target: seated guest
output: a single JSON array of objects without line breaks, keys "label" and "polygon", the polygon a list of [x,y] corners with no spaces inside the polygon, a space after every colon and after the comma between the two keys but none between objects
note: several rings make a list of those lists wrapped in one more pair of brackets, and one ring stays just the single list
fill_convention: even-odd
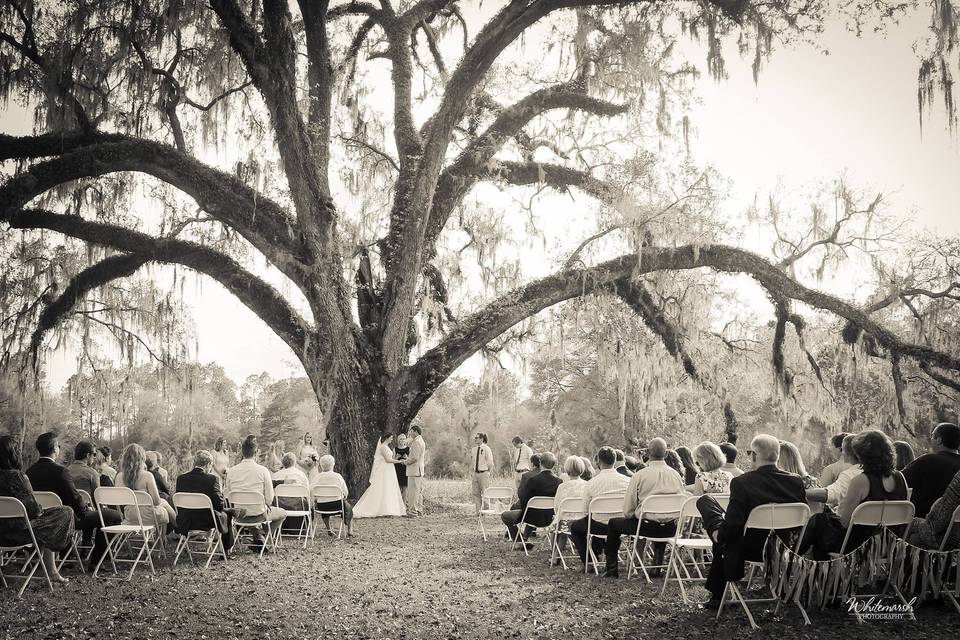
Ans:
[{"label": "seated guest", "polygon": [[615,449],[615,456],[616,458],[614,467],[617,472],[630,478],[634,474],[627,468],[625,458],[626,458],[624,450],[619,449]]},{"label": "seated guest", "polygon": [[840,474],[845,470],[852,466],[858,466],[854,463],[850,463],[844,456],[842,446],[844,439],[852,434],[844,432],[831,437],[831,443],[836,452],[837,460],[823,468],[819,478],[822,487],[828,486],[836,482]]},{"label": "seated guest", "polygon": [[109,453],[109,447],[101,447],[96,449],[96,460],[93,466],[99,475],[100,487],[111,487],[115,486],[113,480],[117,472],[113,470],[112,476],[105,473],[106,460],[109,458],[109,454],[105,455],[103,450],[106,449]]},{"label": "seated guest", "polygon": [[796,445],[791,442],[780,440],[780,457],[778,465],[781,469],[789,473],[797,474],[803,481],[805,490],[820,488],[820,484],[818,479],[808,473],[802,459],[801,453]]},{"label": "seated guest", "polygon": [[914,450],[910,444],[902,440],[898,440],[893,443],[896,455],[896,468],[898,471],[902,471],[916,458]]},{"label": "seated guest", "polygon": [[[863,472],[850,479],[849,487],[839,507],[839,514],[827,510],[811,517],[799,549],[800,555],[812,548],[815,560],[829,560],[829,554],[839,552],[853,513],[857,506],[866,501],[907,500],[907,484],[902,474],[895,469],[895,455],[892,443],[888,437],[880,431],[868,430],[853,437],[852,445]],[[858,526],[852,530],[845,553],[858,547],[876,532],[876,527]]]},{"label": "seated guest", "polygon": [[[319,472],[311,483],[311,489],[320,486],[330,486],[338,488],[342,494],[343,522],[347,530],[347,537],[352,536],[353,505],[348,501],[349,491],[345,481],[342,475],[334,471],[335,459],[332,455],[327,454],[319,458],[318,462]],[[317,509],[323,511],[334,511],[341,508],[340,502],[333,501],[315,504]],[[330,525],[329,516],[323,514],[322,519],[329,536],[333,535]]]},{"label": "seated guest", "polygon": [[738,449],[733,443],[725,442],[718,445],[725,456],[725,462],[720,469],[729,473],[733,478],[743,474],[743,470],[736,466],[735,462],[738,454]]},{"label": "seated guest", "polygon": [[[91,537],[95,539],[89,562],[91,572],[106,551],[107,539],[101,531],[101,520],[96,510],[81,498],[67,469],[56,462],[60,454],[60,446],[55,433],[47,432],[38,436],[35,446],[41,457],[25,472],[34,491],[49,491],[57,494],[65,506],[69,507],[73,510],[75,518],[74,527],[83,531],[84,539],[88,544]],[[120,513],[112,509],[103,508],[103,520],[107,526],[120,524],[122,520]]]},{"label": "seated guest", "polygon": [[161,498],[169,503],[171,502],[170,493],[168,482],[160,472],[157,461],[157,452],[153,451],[145,451],[145,461],[146,469],[154,478],[157,489]]},{"label": "seated guest", "polygon": [[[647,514],[641,522],[639,519],[643,502],[648,496],[664,494],[679,494],[684,492],[683,478],[663,461],[667,449],[665,441],[661,438],[653,438],[648,445],[648,462],[646,467],[632,476],[626,490],[623,509],[624,517],[611,518],[607,524],[607,535],[604,551],[606,558],[606,577],[618,577],[618,556],[621,535],[635,535],[639,523],[639,532],[641,536],[659,537],[668,537],[676,534],[677,516],[672,517],[668,514]],[[665,543],[654,543],[654,564],[662,565]],[[643,547],[638,544],[638,552],[642,555]]]},{"label": "seated guest", "polygon": [[719,446],[709,441],[705,441],[694,447],[693,456],[699,470],[694,483],[684,488],[693,495],[702,495],[706,493],[724,494],[729,493],[729,486],[732,476],[722,468],[726,458]]},{"label": "seated guest", "polygon": [[698,471],[693,459],[691,450],[684,446],[680,446],[676,448],[676,452],[682,463],[684,470],[681,474],[686,485],[692,485],[695,481],[696,475]]},{"label": "seated guest", "polygon": [[[614,450],[610,447],[606,446],[600,448],[596,458],[600,469],[584,487],[582,496],[584,500],[585,511],[589,509],[590,501],[604,493],[620,491],[626,491],[631,479],[617,472],[613,467],[616,459]],[[589,514],[584,518],[578,519],[570,524],[570,535],[581,561],[586,564],[587,556],[586,540]],[[598,514],[597,518],[591,518],[590,528],[592,533],[606,534],[609,516]],[[602,550],[602,541],[594,538],[591,543],[595,555],[599,556]]]},{"label": "seated guest", "polygon": [[225,504],[220,479],[213,471],[213,457],[207,450],[200,450],[194,456],[194,469],[179,476],[176,481],[176,492],[197,493],[209,496],[217,523],[211,522],[210,512],[205,509],[178,509],[176,520],[176,530],[184,536],[191,530],[210,530],[215,526],[221,533],[225,551],[233,548],[234,540],[231,514],[225,510]]},{"label": "seated guest", "polygon": [[[0,439],[0,496],[17,498],[24,506],[36,541],[40,548],[40,557],[51,580],[58,582],[67,582],[67,579],[60,575],[54,556],[54,552],[63,552],[69,548],[74,534],[74,513],[70,507],[64,506],[42,509],[35,499],[30,480],[23,472],[19,446],[11,435],[2,435]],[[33,543],[23,520],[0,519],[0,546],[16,546]]]},{"label": "seated guest", "polygon": [[681,477],[685,478],[685,471],[682,460],[677,452],[672,449],[668,449],[664,458],[665,464],[677,472]]},{"label": "seated guest", "polygon": [[645,464],[637,457],[627,455],[629,456],[625,456],[625,464],[627,468],[631,475],[644,468]]},{"label": "seated guest", "polygon": [[854,435],[847,435],[842,442],[841,448],[843,461],[849,465],[839,473],[834,482],[822,488],[816,488],[812,487],[806,492],[807,500],[811,502],[821,502],[833,507],[839,506],[845,498],[852,478],[860,475],[861,469],[853,445]]},{"label": "seated guest", "polygon": [[[556,463],[556,456],[551,452],[546,452],[539,455],[540,473],[532,477],[522,484],[518,495],[519,499],[519,508],[506,511],[501,514],[502,521],[508,530],[510,539],[514,541],[517,537],[517,524],[523,516],[528,503],[532,497],[555,497],[558,487],[562,484],[560,478],[554,474],[553,469]],[[528,530],[535,526],[544,527],[548,525],[552,519],[553,513],[537,509],[528,513],[526,521]]]},{"label": "seated guest", "polygon": [[297,459],[295,454],[291,452],[286,452],[281,459],[281,468],[272,474],[273,480],[285,484],[297,484],[309,487],[310,483],[306,475],[297,465]]},{"label": "seated guest", "polygon": [[744,563],[746,559],[760,559],[768,532],[759,530],[744,531],[744,526],[751,511],[756,507],[763,504],[804,502],[806,498],[801,478],[778,469],[779,440],[771,435],[759,434],[751,442],[750,452],[755,469],[733,479],[730,484],[730,500],[726,513],[712,495],[707,494],[698,499],[697,505],[702,517],[704,528],[713,542],[713,556],[705,586],[711,594],[710,600],[704,605],[708,608],[718,608],[727,581],[740,580],[744,574]]},{"label": "seated guest", "polygon": [[560,484],[555,493],[555,502],[554,506],[555,512],[559,512],[561,502],[566,498],[582,496],[583,490],[587,483],[582,477],[586,468],[583,462],[583,459],[577,456],[568,456],[564,464],[564,471],[568,478]]},{"label": "seated guest", "polygon": [[581,456],[580,459],[584,465],[584,471],[581,476],[581,477],[585,482],[591,480],[597,473],[594,467],[592,462],[589,458]]},{"label": "seated guest", "polygon": [[100,475],[94,467],[97,456],[96,449],[92,443],[85,441],[81,441],[75,446],[74,455],[74,461],[66,468],[76,488],[84,491],[93,498],[95,489],[100,486]]},{"label": "seated guest", "polygon": [[[254,492],[261,495],[263,508],[244,505],[245,516],[236,518],[238,522],[254,522],[266,517],[270,534],[275,534],[276,530],[281,527],[286,517],[286,513],[283,509],[273,506],[274,490],[271,475],[268,469],[256,462],[258,444],[255,436],[250,435],[243,442],[241,447],[242,461],[226,470],[227,498],[234,491]],[[263,543],[263,533],[258,526],[252,533],[255,545]]]},{"label": "seated guest", "polygon": [[[537,453],[530,456],[530,463],[532,468],[522,473],[520,476],[517,493],[518,497],[523,490],[525,483],[537,475],[541,472],[540,461],[540,457]],[[516,502],[510,509],[517,509],[520,502]]]},{"label": "seated guest", "polygon": [[161,453],[158,451],[151,451],[147,453],[152,455],[154,460],[156,472],[163,480],[165,485],[169,486],[170,482],[169,473],[162,465],[163,458]]},{"label": "seated guest", "polygon": [[[167,500],[161,497],[156,482],[155,476],[147,471],[147,455],[143,447],[135,443],[131,443],[124,448],[120,460],[120,470],[116,477],[116,486],[129,488],[135,491],[142,491],[149,494],[153,509],[140,507],[139,519],[145,524],[156,524],[162,532],[168,524],[173,525],[176,521],[176,512]],[[124,512],[124,520],[126,524],[138,524],[137,507],[127,506]]]},{"label": "seated guest", "polygon": [[[102,476],[106,476],[110,479],[111,483],[109,486],[113,486],[118,471],[112,466],[113,462],[112,457],[112,449],[108,446],[101,446],[98,451],[102,454],[102,461],[100,462],[99,471]],[[108,486],[104,484],[101,479],[101,486]]]},{"label": "seated guest", "polygon": [[913,491],[911,497],[916,509],[915,516],[921,518],[926,516],[933,502],[944,494],[946,488],[960,468],[960,428],[950,423],[939,423],[932,433],[933,451],[917,458],[904,469],[903,473],[908,485]]},{"label": "seated guest", "polygon": [[[909,534],[908,542],[914,545],[929,549],[938,549],[949,526],[954,512],[960,503],[960,472],[958,472],[948,486],[943,496],[935,501],[925,518],[914,518]],[[951,550],[960,548],[960,526],[954,525],[950,537],[947,541],[944,550]]]}]

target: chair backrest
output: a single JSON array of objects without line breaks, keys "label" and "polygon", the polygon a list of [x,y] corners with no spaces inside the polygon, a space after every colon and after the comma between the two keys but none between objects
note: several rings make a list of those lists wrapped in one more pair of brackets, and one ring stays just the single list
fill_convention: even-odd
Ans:
[{"label": "chair backrest", "polygon": [[275,487],[275,498],[285,497],[302,498],[309,499],[310,493],[309,487],[299,484],[282,484]]},{"label": "chair backrest", "polygon": [[870,501],[864,502],[857,506],[852,515],[840,550],[841,554],[845,552],[854,526],[860,525],[886,528],[893,526],[906,525],[907,529],[902,536],[906,539],[915,511],[915,506],[909,500],[898,500],[896,501]]},{"label": "chair backrest", "polygon": [[556,513],[556,520],[569,520],[578,519],[586,516],[586,508],[583,497],[576,496],[572,496],[563,499],[560,503],[559,507]]},{"label": "chair backrest", "polygon": [[63,506],[62,500],[57,493],[45,491],[35,491],[33,494],[35,499],[40,507],[44,509],[53,508]]},{"label": "chair backrest", "polygon": [[85,502],[87,504],[93,506],[94,504],[93,500],[90,494],[86,491],[82,489],[77,489],[78,493]]},{"label": "chair backrest", "polygon": [[779,530],[805,527],[810,517],[810,509],[806,503],[772,503],[757,506],[749,513],[744,529]]},{"label": "chair backrest", "polygon": [[588,509],[591,520],[593,515],[610,516],[622,516],[624,501],[623,495],[614,495],[602,494],[591,500]]},{"label": "chair backrest", "polygon": [[178,509],[182,508],[187,509],[213,509],[211,500],[209,496],[201,493],[182,492],[178,492],[173,494],[172,498],[174,507]]},{"label": "chair backrest", "polygon": [[536,496],[530,498],[526,506],[527,509],[536,509],[553,510],[554,508],[555,498],[548,496]]},{"label": "chair backrest", "polygon": [[710,494],[725,511],[729,507],[730,497],[730,493],[724,494]]},{"label": "chair backrest", "polygon": [[98,505],[105,506],[134,506],[139,503],[134,493],[130,488],[124,487],[100,487],[95,489],[94,497]]},{"label": "chair backrest", "polygon": [[310,495],[315,502],[332,502],[342,500],[344,497],[342,491],[339,487],[331,485],[318,485],[310,488]]},{"label": "chair backrest", "polygon": [[939,549],[941,551],[945,550],[946,545],[951,535],[952,531],[955,526],[960,526],[960,505],[954,511],[940,544]]},{"label": "chair backrest", "polygon": [[253,491],[231,491],[229,495],[229,500],[234,507],[244,508],[250,511],[255,511],[254,515],[261,514],[266,505],[263,494]]},{"label": "chair backrest", "polygon": [[641,505],[641,519],[646,515],[654,514],[663,516],[673,514],[677,514],[678,518],[682,508],[687,501],[689,496],[686,494],[657,494],[646,497]]},{"label": "chair backrest", "polygon": [[0,496],[0,519],[14,519],[21,518],[25,519],[29,522],[26,510],[22,502],[16,498],[4,496]]},{"label": "chair backrest", "polygon": [[492,486],[484,490],[483,497],[486,500],[495,500],[499,501],[508,500],[506,501],[512,500],[514,493],[513,487],[501,486]]}]

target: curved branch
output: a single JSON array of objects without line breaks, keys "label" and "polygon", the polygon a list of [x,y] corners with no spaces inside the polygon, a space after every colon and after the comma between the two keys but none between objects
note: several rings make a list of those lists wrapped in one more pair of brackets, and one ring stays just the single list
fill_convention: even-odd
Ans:
[{"label": "curved branch", "polygon": [[591,196],[610,206],[615,206],[624,195],[621,189],[611,183],[596,177],[587,172],[551,163],[507,161],[497,161],[495,165],[488,167],[483,178],[498,180],[514,185],[522,185],[544,184],[565,193],[571,187],[576,187]]},{"label": "curved branch", "polygon": [[183,265],[213,278],[219,282],[270,327],[299,357],[310,348],[317,349],[319,345],[312,338],[314,331],[300,315],[274,288],[249,272],[233,259],[219,252],[196,243],[168,238],[159,239],[143,233],[118,226],[88,221],[77,215],[64,215],[38,209],[5,212],[0,219],[16,229],[47,229],[100,246],[107,247],[137,255],[119,266],[131,266],[135,260],[152,261]]}]

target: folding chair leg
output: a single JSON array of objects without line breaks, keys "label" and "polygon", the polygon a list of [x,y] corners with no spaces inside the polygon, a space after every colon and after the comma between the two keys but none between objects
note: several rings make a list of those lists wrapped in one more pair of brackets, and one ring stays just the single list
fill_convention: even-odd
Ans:
[{"label": "folding chair leg", "polygon": [[955,595],[951,592],[944,592],[945,596],[955,609],[959,615],[960,613],[960,603]]},{"label": "folding chair leg", "polygon": [[478,514],[478,520],[483,540],[485,543],[487,541],[487,537],[483,521],[483,516]]},{"label": "folding chair leg", "polygon": [[748,619],[752,629],[757,630],[759,629],[748,606],[739,589],[735,583],[728,583],[730,591],[739,602],[745,613]]}]

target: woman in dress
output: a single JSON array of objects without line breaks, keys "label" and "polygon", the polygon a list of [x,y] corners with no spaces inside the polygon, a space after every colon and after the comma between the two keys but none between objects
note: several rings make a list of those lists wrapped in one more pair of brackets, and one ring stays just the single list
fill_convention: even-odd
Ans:
[{"label": "woman in dress", "polygon": [[307,478],[312,482],[319,473],[317,465],[320,455],[318,449],[313,446],[313,440],[311,432],[305,432],[298,446],[296,453],[299,468],[309,477]]},{"label": "woman in dress", "polygon": [[230,465],[230,457],[225,438],[219,437],[216,441],[212,454],[213,462],[213,467],[216,472],[224,481],[227,469]]},{"label": "woman in dress", "polygon": [[685,485],[691,485],[695,483],[698,470],[694,461],[692,453],[686,446],[679,446],[675,450],[682,463],[684,471],[681,475],[683,477]]},{"label": "woman in dress", "polygon": [[[406,433],[399,433],[396,440],[397,444],[394,453],[394,458],[398,461],[405,460],[408,456],[410,451],[408,439]],[[395,464],[394,466],[397,476],[398,483],[400,487],[402,496],[405,497],[407,486],[406,466],[402,464]]]},{"label": "woman in dress", "polygon": [[[134,443],[127,446],[123,451],[120,462],[120,469],[116,477],[115,486],[120,487],[126,487],[136,491],[146,492],[151,498],[153,510],[140,508],[141,518],[145,520],[144,524],[154,524],[163,529],[164,525],[176,522],[176,512],[168,502],[160,497],[155,478],[146,468],[146,451],[139,445]],[[137,507],[127,506],[124,512],[124,524],[138,524]]]},{"label": "woman in dress", "polygon": [[379,440],[375,454],[370,479],[370,485],[361,497],[353,507],[353,518],[362,518],[386,516],[406,516],[406,510],[401,493],[394,466],[399,461],[395,459],[388,443],[393,434],[385,432]]},{"label": "woman in dress", "polygon": [[[17,498],[24,506],[40,551],[41,559],[51,580],[55,582],[68,582],[68,579],[60,575],[54,557],[54,552],[62,552],[68,549],[74,535],[74,514],[70,507],[62,506],[45,509],[41,509],[34,497],[31,484],[27,476],[23,473],[20,452],[12,436],[0,436],[0,496]],[[2,519],[0,523],[0,546],[15,546],[32,543],[27,529],[22,520],[12,520]]]},{"label": "woman in dress", "polygon": [[686,486],[686,490],[694,495],[713,494],[728,494],[732,475],[721,469],[726,459],[720,447],[710,441],[704,441],[694,448],[693,457],[699,469],[693,483]]}]

